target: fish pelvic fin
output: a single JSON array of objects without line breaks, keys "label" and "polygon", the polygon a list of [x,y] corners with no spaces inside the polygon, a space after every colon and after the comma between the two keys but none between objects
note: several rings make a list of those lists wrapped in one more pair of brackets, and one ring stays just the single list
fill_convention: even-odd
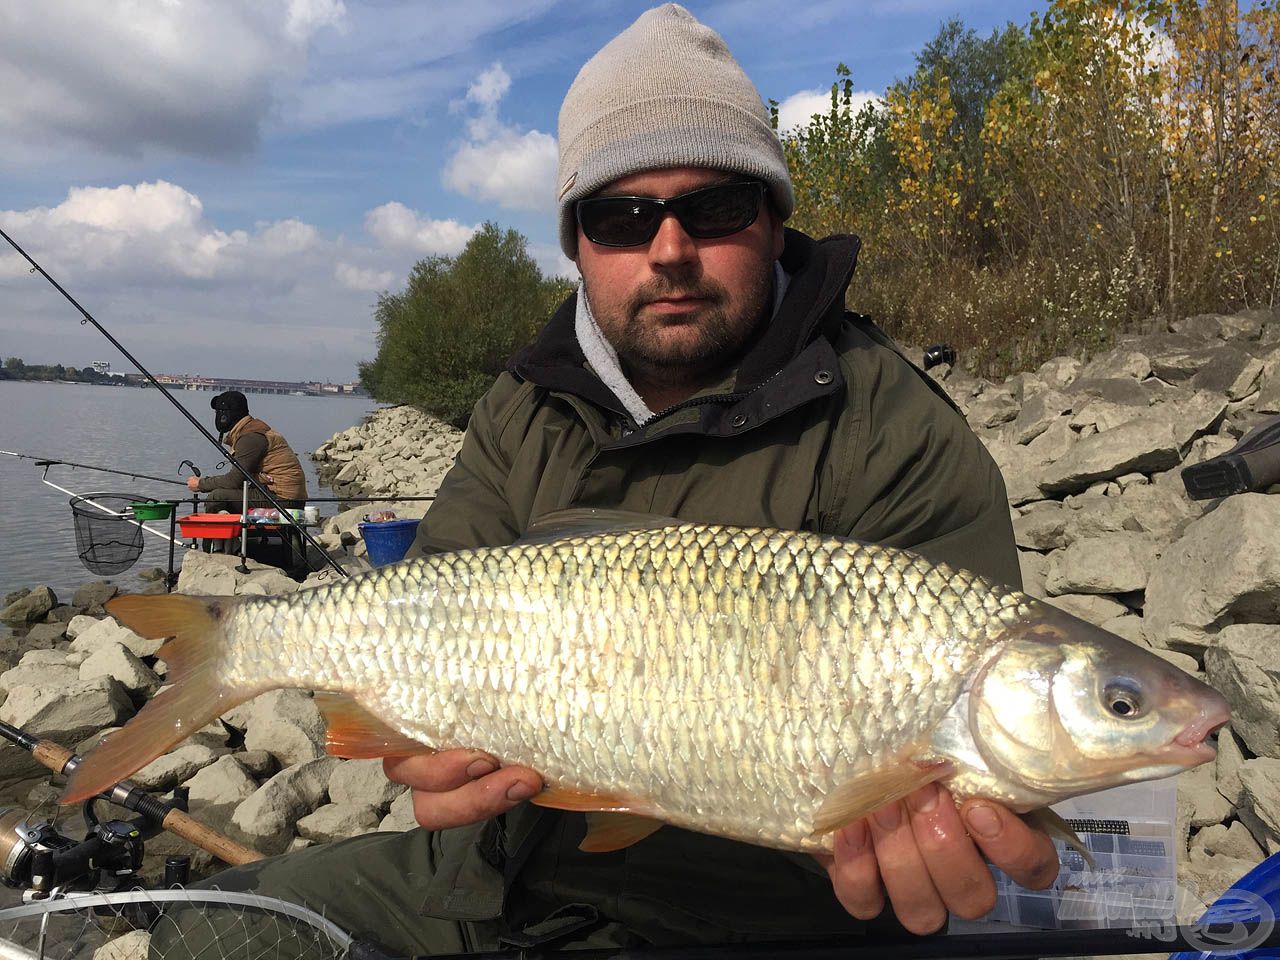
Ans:
[{"label": "fish pelvic fin", "polygon": [[1022,819],[1031,826],[1042,831],[1053,839],[1061,840],[1065,845],[1079,853],[1091,870],[1097,871],[1097,863],[1092,853],[1068,822],[1055,811],[1048,807],[1034,809],[1021,815]]},{"label": "fish pelvic fin", "polygon": [[129,595],[110,600],[105,608],[125,625],[146,638],[171,637],[156,653],[166,664],[168,686],[146,704],[123,728],[107,737],[72,770],[60,803],[78,803],[112,787],[233,707],[259,693],[259,689],[232,689],[221,684],[218,667],[226,640],[223,625],[227,608],[242,601],[178,595]]},{"label": "fish pelvic fin", "polygon": [[947,761],[924,765],[908,760],[902,761],[871,771],[839,785],[826,797],[815,818],[812,836],[816,837],[832,832],[857,820],[929,783],[946,778],[954,773],[954,767]]},{"label": "fish pelvic fin", "polygon": [[407,756],[436,751],[420,741],[405,736],[377,717],[367,708],[346,694],[317,691],[314,699],[324,718],[326,726],[325,750],[329,754],[350,759],[368,759],[392,756]]},{"label": "fish pelvic fin", "polygon": [[610,852],[628,847],[646,838],[664,825],[662,821],[649,815],[654,811],[643,801],[624,797],[589,793],[558,787],[549,787],[533,797],[530,802],[536,805],[587,814],[587,833],[578,848],[586,852]]},{"label": "fish pelvic fin", "polygon": [[587,813],[587,833],[578,848],[585,852],[594,853],[612,852],[628,847],[650,836],[664,825],[661,821],[638,816],[632,814],[600,811]]}]

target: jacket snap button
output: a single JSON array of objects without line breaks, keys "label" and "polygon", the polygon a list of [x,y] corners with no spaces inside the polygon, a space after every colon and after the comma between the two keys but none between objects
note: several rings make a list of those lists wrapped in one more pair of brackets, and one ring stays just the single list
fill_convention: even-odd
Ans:
[{"label": "jacket snap button", "polygon": [[730,421],[731,427],[738,428],[746,424],[748,417],[743,414],[735,414]]},{"label": "jacket snap button", "polygon": [[831,372],[826,370],[821,370],[814,374],[814,378],[815,382],[821,385],[826,385],[831,383],[833,379],[833,376]]}]

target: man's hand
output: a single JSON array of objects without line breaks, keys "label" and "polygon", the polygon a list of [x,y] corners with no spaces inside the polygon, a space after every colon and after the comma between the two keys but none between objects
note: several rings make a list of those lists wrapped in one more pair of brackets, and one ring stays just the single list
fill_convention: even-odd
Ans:
[{"label": "man's hand", "polygon": [[438,830],[467,825],[489,819],[506,812],[542,789],[543,781],[535,771],[516,766],[502,767],[489,755],[479,751],[458,749],[439,753],[384,759],[384,771],[391,781],[405,784],[412,789],[415,819],[425,829]]},{"label": "man's hand", "polygon": [[186,486],[193,492],[198,492],[200,479],[199,477],[193,475],[186,478]]},{"label": "man's hand", "polygon": [[1029,890],[1050,887],[1059,872],[1058,855],[1049,836],[1029,826],[1004,806],[981,799],[968,800],[958,809],[946,788],[931,784],[835,833],[834,856],[819,857],[829,871],[837,898],[854,917],[869,920],[881,914],[887,897],[902,925],[915,934],[933,933],[944,925],[950,912],[968,920],[985,915],[996,903],[995,882],[983,856]]}]

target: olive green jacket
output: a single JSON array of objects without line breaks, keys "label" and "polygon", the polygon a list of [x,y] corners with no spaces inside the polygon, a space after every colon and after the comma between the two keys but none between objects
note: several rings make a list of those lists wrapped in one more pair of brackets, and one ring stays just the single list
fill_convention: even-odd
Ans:
[{"label": "olive green jacket", "polygon": [[[445,478],[409,555],[512,543],[535,518],[570,505],[610,508],[703,522],[809,530],[908,548],[1013,585],[1021,585],[1005,489],[997,467],[944,393],[905,358],[870,320],[843,309],[860,242],[849,235],[816,241],[789,230],[781,262],[791,279],[780,310],[730,378],[637,427],[587,364],[574,334],[574,298],[562,305],[532,345],[518,355],[476,407],[455,465]],[[453,831],[441,843],[457,849],[427,911],[466,920],[494,917],[506,902],[507,922],[538,925],[545,912],[610,911],[651,941],[822,934],[852,926],[812,860],[668,828],[623,852],[583,856],[574,849],[583,829],[580,816],[543,811],[526,804],[497,825]]]}]

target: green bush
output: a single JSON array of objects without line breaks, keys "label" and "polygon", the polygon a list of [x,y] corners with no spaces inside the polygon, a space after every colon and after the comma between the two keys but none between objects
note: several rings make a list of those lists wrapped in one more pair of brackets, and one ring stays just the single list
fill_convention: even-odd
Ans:
[{"label": "green bush", "polygon": [[411,271],[405,290],[381,295],[375,310],[378,350],[376,357],[359,365],[360,378],[373,397],[381,402],[413,404],[456,426],[464,427],[476,402],[505,368],[508,358],[531,341],[556,305],[573,289],[565,278],[545,278],[526,250],[526,239],[518,233],[486,222],[457,257],[435,256],[418,262]]}]

